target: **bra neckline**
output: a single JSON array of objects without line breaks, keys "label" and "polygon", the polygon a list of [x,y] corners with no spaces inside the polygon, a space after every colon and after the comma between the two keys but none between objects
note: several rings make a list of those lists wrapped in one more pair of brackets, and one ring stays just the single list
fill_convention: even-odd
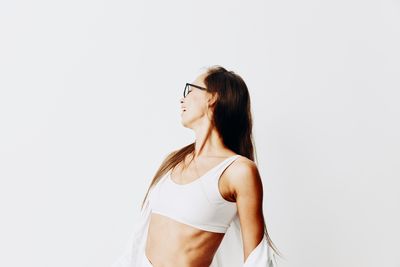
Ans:
[{"label": "bra neckline", "polygon": [[167,177],[170,182],[175,185],[179,187],[189,186],[190,185],[195,183],[199,181],[204,177],[208,175],[213,171],[219,167],[224,163],[230,159],[234,157],[238,157],[240,155],[238,154],[231,156],[227,158],[218,164],[207,171],[202,175],[199,177],[188,183],[183,184],[179,184],[172,180],[171,174],[172,172],[172,168],[170,169],[168,173],[168,177]]}]

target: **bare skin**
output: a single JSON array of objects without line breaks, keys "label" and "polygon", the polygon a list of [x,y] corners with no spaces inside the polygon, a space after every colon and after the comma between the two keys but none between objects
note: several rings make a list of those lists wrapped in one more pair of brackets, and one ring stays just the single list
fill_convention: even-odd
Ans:
[{"label": "bare skin", "polygon": [[[154,267],[208,267],[211,263],[214,256],[225,234],[204,231],[176,221],[163,215],[151,213],[145,254]],[[186,158],[184,163],[179,164],[171,171],[171,179],[178,184],[184,184],[189,183],[199,178],[209,170],[227,158],[237,154],[224,146],[219,134],[210,122],[212,111],[211,107],[215,98],[207,92],[200,90],[194,90],[182,100],[182,124],[186,127],[193,129],[196,136],[194,156],[195,161],[190,161],[190,155]],[[219,181],[219,190],[223,198],[228,201],[236,202],[242,231],[244,260],[248,257],[251,252],[259,243],[263,237],[262,192],[262,183],[256,165],[246,157],[240,156],[223,172]],[[198,77],[193,83],[204,87],[204,74]]]},{"label": "bare skin", "polygon": [[[223,238],[224,234],[200,230],[191,226],[173,220],[173,219],[157,214],[153,213],[150,220],[147,245],[146,246],[146,254],[148,258],[154,266],[192,266],[194,267],[209,266],[217,249]],[[192,178],[182,181],[181,176],[183,166],[179,165],[171,172],[171,179],[178,184],[186,184],[195,180],[197,176],[195,167],[191,164],[189,169],[185,170],[185,176]],[[219,183],[221,195],[228,201],[234,201],[227,186],[225,176],[223,173]],[[227,158],[235,154],[234,153],[221,158],[217,157],[209,158],[207,163],[213,163],[205,170],[201,169],[201,175]]]}]

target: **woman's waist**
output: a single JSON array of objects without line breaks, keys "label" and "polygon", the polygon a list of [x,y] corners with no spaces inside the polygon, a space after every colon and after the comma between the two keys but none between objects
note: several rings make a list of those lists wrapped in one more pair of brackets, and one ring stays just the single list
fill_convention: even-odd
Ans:
[{"label": "woman's waist", "polygon": [[161,216],[153,216],[149,226],[146,247],[146,254],[154,266],[160,265],[165,266],[169,266],[168,263],[174,264],[170,266],[180,267],[189,266],[193,267],[197,266],[202,267],[210,265],[215,254],[225,234],[205,231],[183,224]]}]

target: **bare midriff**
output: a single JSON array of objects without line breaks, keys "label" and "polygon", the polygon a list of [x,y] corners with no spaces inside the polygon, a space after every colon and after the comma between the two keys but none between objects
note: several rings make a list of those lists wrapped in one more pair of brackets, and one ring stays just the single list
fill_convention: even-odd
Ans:
[{"label": "bare midriff", "polygon": [[154,267],[209,267],[218,248],[225,234],[205,231],[177,221],[157,213],[152,213],[150,219],[147,240],[145,248],[145,255]]}]

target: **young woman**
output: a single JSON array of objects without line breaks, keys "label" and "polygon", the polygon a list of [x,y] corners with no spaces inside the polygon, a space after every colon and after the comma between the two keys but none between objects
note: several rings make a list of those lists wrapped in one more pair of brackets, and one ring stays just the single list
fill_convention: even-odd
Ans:
[{"label": "young woman", "polygon": [[254,158],[254,150],[252,136],[252,121],[249,92],[245,83],[240,76],[219,66],[210,68],[193,82],[186,84],[181,102],[181,123],[194,131],[196,141],[169,154],[158,169],[150,185],[142,204],[141,219],[136,230],[131,237],[125,253],[114,263],[113,267],[193,267],[276,266],[274,251],[278,254],[267,232],[262,209],[263,199],[262,182]]}]

